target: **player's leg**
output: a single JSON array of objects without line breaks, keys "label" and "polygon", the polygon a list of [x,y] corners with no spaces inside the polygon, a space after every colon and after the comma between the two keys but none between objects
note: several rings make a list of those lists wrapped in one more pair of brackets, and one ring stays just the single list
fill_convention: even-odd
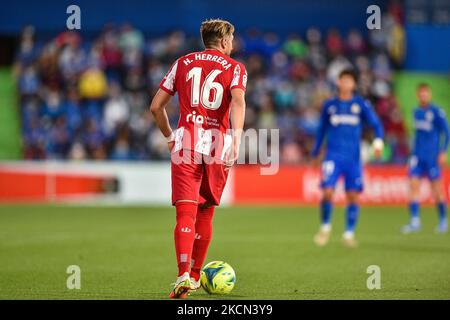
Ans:
[{"label": "player's leg", "polygon": [[196,226],[196,236],[193,247],[191,275],[192,290],[198,289],[200,285],[199,281],[201,269],[206,259],[207,253],[212,237],[212,222],[215,210],[215,206],[219,205],[220,201],[228,176],[228,171],[226,171],[222,161],[209,157],[204,157],[205,160],[203,165],[204,171],[199,193],[200,195],[200,203],[197,214]]},{"label": "player's leg", "polygon": [[402,227],[402,233],[406,234],[420,231],[421,226],[420,217],[420,204],[419,200],[420,192],[420,178],[416,177],[411,177],[409,180],[409,204],[408,206],[410,218],[410,222]]},{"label": "player's leg", "polygon": [[174,229],[174,237],[175,247],[178,269],[178,278],[170,295],[171,298],[184,298],[190,288],[190,269],[193,244],[195,239],[195,222],[197,213],[199,196],[199,191],[202,178],[202,166],[194,161],[195,153],[190,151],[185,151],[181,150],[183,161],[179,163],[172,162],[172,202],[175,206],[176,210],[176,225]]},{"label": "player's leg", "polygon": [[196,233],[193,247],[192,256],[192,265],[190,274],[191,280],[191,289],[194,290],[198,289],[200,286],[199,280],[202,266],[203,266],[212,237],[212,221],[213,219],[215,206],[205,203],[206,204],[199,205],[198,208],[195,226]]},{"label": "player's leg", "polygon": [[176,207],[176,225],[174,231],[175,249],[176,249],[178,269],[178,276],[180,276],[187,272],[188,273],[190,272],[190,268],[193,244],[195,239],[195,223],[198,206],[197,202],[179,200],[175,205]]},{"label": "player's leg", "polygon": [[314,238],[314,242],[319,246],[323,246],[328,243],[331,232],[331,219],[333,206],[332,199],[333,201],[334,188],[339,177],[340,173],[340,169],[336,162],[331,160],[325,160],[322,164],[322,180],[321,184],[322,192],[322,198],[320,204],[320,220],[321,224],[318,232]]},{"label": "player's leg", "polygon": [[322,197],[320,205],[320,209],[321,229],[331,230],[331,217],[333,208],[332,203],[334,191],[335,186],[339,178],[341,171],[338,161],[329,160],[325,160],[322,164],[322,179],[321,183],[322,193]]},{"label": "player's leg", "polygon": [[331,228],[331,218],[333,206],[332,202],[333,200],[334,189],[329,187],[330,188],[324,188],[323,191],[322,199],[320,205],[320,209],[321,217],[320,215],[321,223],[321,228],[330,230]]},{"label": "player's leg", "polygon": [[329,240],[331,232],[331,224],[332,204],[332,200],[334,192],[334,188],[324,188],[322,192],[323,193],[321,202],[320,207],[320,215],[321,223],[320,228],[318,232],[314,238],[314,242],[319,246],[323,246],[327,244]]},{"label": "player's leg", "polygon": [[191,286],[190,279],[190,268],[193,244],[195,239],[195,219],[198,206],[197,202],[186,200],[180,200],[175,203],[176,209],[176,225],[174,231],[174,239],[178,270],[178,277],[174,285],[174,287],[169,297],[172,298],[185,298]]},{"label": "player's leg", "polygon": [[357,224],[359,216],[360,209],[359,204],[359,194],[363,191],[362,174],[362,164],[355,165],[349,162],[345,166],[344,172],[345,180],[345,185],[347,201],[346,211],[345,230],[343,237],[343,242],[346,246],[351,247],[356,247],[357,243],[355,239],[355,231]]},{"label": "player's leg", "polygon": [[360,209],[359,204],[359,191],[348,191],[346,194],[347,198],[346,217],[345,231],[342,238],[345,245],[349,247],[356,247],[357,243],[355,239],[355,231],[359,216]]},{"label": "player's leg", "polygon": [[438,212],[439,220],[438,226],[436,228],[436,232],[440,233],[444,233],[448,231],[447,210],[447,203],[444,191],[442,180],[440,176],[440,169],[436,168],[430,172],[431,174],[429,177],[431,181],[431,186],[433,194],[434,199],[437,207]]},{"label": "player's leg", "polygon": [[212,222],[214,214],[215,206],[206,203],[198,206],[197,217],[195,226],[196,228],[196,234],[193,249],[192,258],[191,277],[198,281],[200,277],[201,269],[205,260],[210,243],[212,239],[212,233],[213,229]]},{"label": "player's leg", "polygon": [[401,232],[405,234],[419,231],[421,226],[420,219],[420,178],[423,173],[422,167],[415,156],[412,156],[409,162],[409,170],[408,174],[409,178],[409,202],[408,207],[410,218],[410,222],[402,227]]}]

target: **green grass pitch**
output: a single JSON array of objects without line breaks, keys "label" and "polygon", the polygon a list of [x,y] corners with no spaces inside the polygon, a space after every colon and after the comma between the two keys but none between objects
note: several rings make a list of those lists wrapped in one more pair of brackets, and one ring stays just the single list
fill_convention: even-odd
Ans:
[{"label": "green grass pitch", "polygon": [[[225,260],[233,266],[237,275],[236,287],[229,296],[210,296],[203,291],[193,294],[189,299],[429,299],[450,299],[450,235],[437,235],[433,232],[437,218],[434,208],[422,209],[423,228],[421,233],[407,236],[401,235],[399,231],[408,216],[404,208],[362,208],[357,235],[360,245],[356,250],[342,247],[340,240],[344,222],[342,208],[336,208],[334,215],[334,232],[328,247],[318,248],[311,241],[318,226],[317,209],[296,207],[237,207],[217,209],[214,224],[214,234],[207,260]],[[124,207],[40,206],[1,205],[0,213],[0,299],[166,299],[176,275],[176,268],[172,234],[175,218],[174,209],[168,208]],[[81,269],[81,290],[66,289],[66,267],[77,264]],[[366,270],[369,265],[378,265],[381,269],[381,290],[368,290],[366,286],[367,275]]]}]

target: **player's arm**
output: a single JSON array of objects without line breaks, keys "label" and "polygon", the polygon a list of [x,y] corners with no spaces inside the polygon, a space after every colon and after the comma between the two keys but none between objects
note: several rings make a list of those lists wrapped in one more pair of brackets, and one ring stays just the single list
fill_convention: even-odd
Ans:
[{"label": "player's arm", "polygon": [[320,117],[319,122],[318,130],[317,131],[315,143],[311,153],[312,157],[315,158],[319,155],[322,144],[325,137],[326,132],[328,124],[328,121],[327,106],[325,103],[322,108]]},{"label": "player's arm", "polygon": [[231,122],[233,133],[233,138],[232,153],[228,159],[225,164],[229,169],[235,162],[239,154],[239,148],[241,140],[241,137],[244,125],[245,117],[245,110],[246,106],[245,99],[245,91],[240,88],[235,88],[231,90],[231,103],[230,107],[231,117]]},{"label": "player's arm", "polygon": [[374,130],[375,138],[372,143],[372,147],[374,151],[375,158],[380,159],[382,155],[384,147],[384,140],[383,142],[384,135],[384,131],[383,127],[379,118],[373,109],[369,102],[365,101],[364,103],[363,110],[366,123]]},{"label": "player's arm", "polygon": [[246,106],[245,99],[245,93],[248,75],[245,66],[239,62],[233,69],[233,78],[230,85],[231,96],[230,111],[231,122],[233,139],[231,152],[227,156],[225,163],[228,170],[236,161],[239,154],[239,149],[245,118],[245,110]]},{"label": "player's arm", "polygon": [[172,96],[164,90],[159,89],[155,95],[152,101],[150,106],[150,110],[155,119],[157,126],[168,141],[169,146],[169,150],[171,150],[174,142],[174,139],[172,129],[171,129],[167,113],[165,109],[170,100]]},{"label": "player's arm", "polygon": [[166,138],[168,142],[169,150],[171,150],[174,144],[175,137],[171,128],[166,110],[166,107],[170,101],[171,97],[175,94],[176,90],[175,81],[177,73],[178,65],[178,59],[172,66],[159,85],[159,89],[155,95],[152,101],[150,106],[150,110],[154,117],[158,127],[162,133]]},{"label": "player's arm", "polygon": [[439,126],[441,130],[441,135],[443,136],[443,140],[441,143],[440,151],[439,156],[439,163],[441,166],[445,164],[447,159],[447,151],[449,146],[450,138],[450,132],[447,120],[445,114],[444,110],[439,110],[437,119],[439,122]]}]

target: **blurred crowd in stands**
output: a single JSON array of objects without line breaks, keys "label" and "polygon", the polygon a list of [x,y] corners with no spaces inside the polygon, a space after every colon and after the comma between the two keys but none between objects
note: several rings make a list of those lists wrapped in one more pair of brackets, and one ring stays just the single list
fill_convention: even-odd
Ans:
[{"label": "blurred crowd in stands", "polygon": [[[166,141],[161,135],[148,111],[149,103],[166,71],[179,56],[191,51],[202,50],[198,36],[188,37],[180,30],[161,37],[148,37],[130,25],[116,26],[107,24],[97,36],[89,37],[76,32],[66,31],[51,39],[42,40],[32,26],[26,27],[21,36],[15,67],[21,112],[24,159],[160,160],[169,158]],[[343,34],[333,28],[324,32],[314,28],[282,37],[274,33],[265,33],[252,29],[235,35],[235,58],[246,65],[248,73],[246,128],[280,128],[280,160],[284,163],[303,163],[311,159],[309,155],[315,136],[322,102],[335,92],[334,82],[341,69],[349,67],[355,68],[359,76],[358,92],[371,101],[385,128],[387,149],[384,158],[386,162],[401,163],[406,161],[409,142],[400,108],[393,94],[393,73],[402,63],[404,38],[401,8],[393,6],[383,17],[383,29],[369,31],[365,37],[355,29]],[[178,100],[173,98],[167,110],[172,126],[176,127],[178,120]],[[367,142],[363,150],[369,150]]]}]

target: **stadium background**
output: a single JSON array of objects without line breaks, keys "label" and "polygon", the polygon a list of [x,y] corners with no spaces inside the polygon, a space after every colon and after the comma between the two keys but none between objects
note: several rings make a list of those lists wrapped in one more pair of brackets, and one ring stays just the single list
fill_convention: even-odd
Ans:
[{"label": "stadium background", "polygon": [[[238,271],[237,297],[314,298],[340,298],[371,297],[364,288],[352,287],[352,273],[376,260],[390,270],[388,290],[378,297],[396,298],[427,297],[448,298],[450,286],[448,260],[448,241],[425,235],[414,238],[419,247],[408,246],[397,232],[407,216],[406,209],[399,209],[407,202],[406,163],[412,136],[412,110],[415,106],[415,87],[420,82],[429,82],[433,89],[435,102],[450,113],[450,0],[361,1],[339,0],[297,1],[293,0],[203,1],[174,0],[162,1],[61,1],[45,0],[37,2],[17,0],[2,7],[0,15],[0,196],[2,261],[9,261],[0,267],[0,297],[13,298],[165,297],[172,263],[170,231],[175,217],[167,207],[170,197],[170,173],[166,144],[146,110],[161,78],[172,62],[183,53],[200,48],[198,28],[204,18],[219,17],[231,20],[237,28],[235,57],[245,63],[249,72],[246,128],[280,128],[280,171],[275,175],[261,177],[258,165],[238,165],[233,169],[223,199],[225,215],[217,215],[217,239],[212,245],[210,257],[228,260]],[[359,91],[372,102],[386,129],[386,150],[381,162],[372,162],[369,149],[369,132],[363,146],[364,159],[370,163],[366,168],[364,201],[379,207],[362,209],[361,239],[367,248],[350,255],[332,244],[330,250],[320,253],[312,248],[312,236],[317,227],[318,169],[312,166],[309,154],[314,138],[321,102],[334,91],[333,81],[340,67],[353,64],[361,78]],[[79,295],[60,288],[58,271],[76,260],[89,267],[102,286],[88,288]],[[369,31],[366,27],[366,8],[373,3],[379,5],[383,15],[381,31]],[[72,3],[81,7],[81,31],[66,31],[67,7]],[[277,271],[276,290],[261,286],[258,268]],[[301,274],[302,296],[285,293]],[[177,123],[177,104],[175,99],[168,108],[172,126]],[[450,195],[450,169],[444,169],[445,189]],[[430,188],[425,184],[421,191],[423,199],[430,201]],[[294,272],[290,265],[303,262],[302,273]],[[145,278],[149,261],[153,264],[152,279]],[[410,275],[399,271],[412,262]],[[338,203],[343,201],[342,185],[336,196]],[[433,215],[429,214],[423,220],[431,225]],[[338,209],[336,214],[339,224],[342,220]],[[335,283],[330,292],[328,283]]]},{"label": "stadium background", "polygon": [[[169,183],[153,198],[145,195],[154,188],[153,181],[167,180],[168,167],[153,166],[147,162],[168,160],[165,142],[147,111],[150,99],[164,73],[177,57],[189,51],[199,50],[198,25],[205,17],[219,16],[232,20],[237,29],[235,58],[245,61],[249,74],[246,128],[280,128],[279,159],[283,166],[278,176],[258,177],[257,170],[235,169],[224,203],[267,202],[313,203],[318,200],[317,170],[310,169],[310,152],[318,122],[318,115],[322,101],[334,92],[333,82],[339,70],[346,66],[356,67],[360,78],[359,92],[371,101],[382,120],[386,133],[386,148],[383,161],[366,174],[368,201],[372,203],[401,203],[405,201],[406,187],[403,169],[410,151],[412,110],[415,106],[414,86],[420,81],[431,82],[434,92],[434,101],[446,110],[450,107],[450,95],[448,77],[450,67],[448,38],[450,34],[448,1],[381,1],[382,29],[369,31],[366,26],[368,1],[321,1],[313,2],[284,1],[279,7],[270,1],[245,1],[235,11],[236,3],[224,1],[193,2],[189,1],[148,2],[132,1],[125,8],[117,2],[109,2],[106,10],[103,2],[80,1],[82,26],[78,33],[65,30],[67,1],[43,1],[38,5],[19,0],[11,4],[1,14],[2,53],[1,58],[1,117],[0,156],[2,160],[47,160],[46,164],[3,163],[1,167],[0,200],[43,200],[74,199],[79,202],[80,196],[107,195],[100,198],[163,203],[169,194]],[[282,176],[292,170],[297,179],[289,179],[291,193],[283,191],[278,194],[269,185],[287,183]],[[177,124],[177,99],[168,108],[172,126]],[[145,177],[128,170],[131,161],[138,163]],[[111,160],[116,163],[101,166],[105,174],[92,175],[102,162]],[[363,145],[364,159],[370,162],[369,139]],[[251,187],[256,178],[260,180],[259,188]],[[429,190],[424,187],[423,198],[429,198]],[[70,161],[51,165],[47,161]],[[286,168],[286,164],[300,166],[295,169]],[[113,173],[119,165],[123,174]],[[94,161],[93,167],[84,161]],[[390,192],[399,186],[399,192]]]}]

